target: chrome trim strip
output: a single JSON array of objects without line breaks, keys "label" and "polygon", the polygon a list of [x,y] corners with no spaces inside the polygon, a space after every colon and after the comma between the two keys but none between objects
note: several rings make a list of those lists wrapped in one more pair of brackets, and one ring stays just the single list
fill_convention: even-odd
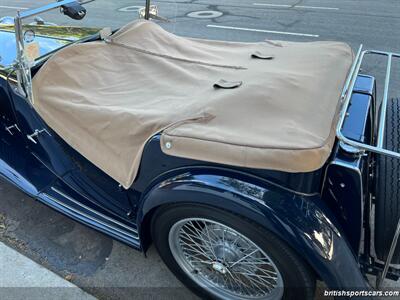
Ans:
[{"label": "chrome trim strip", "polygon": [[[328,177],[328,169],[332,166],[338,166],[349,169],[350,170],[355,172],[360,177],[361,187],[360,185],[360,190],[361,200],[360,198],[361,203],[364,203],[363,199],[364,187],[362,184],[362,175],[361,170],[349,164],[343,163],[345,162],[335,161],[335,160],[330,162],[327,166],[325,170],[324,178],[322,186],[321,193],[321,195],[326,187],[326,181]],[[361,211],[360,215],[363,222],[365,216],[364,215],[363,207],[361,207]],[[359,245],[361,245],[362,235],[360,237]],[[361,233],[363,229],[364,228],[361,228]],[[362,223],[361,226],[363,225]]]},{"label": "chrome trim strip", "polygon": [[109,229],[117,232],[121,234],[129,237],[135,240],[139,240],[139,238],[137,235],[133,235],[129,233],[119,229],[113,226],[103,222],[87,214],[77,210],[74,208],[65,204],[57,199],[46,193],[41,194],[49,198],[50,200],[74,213],[74,214],[82,216],[96,223],[100,224]]},{"label": "chrome trim strip", "polygon": [[361,173],[359,169],[349,164],[347,164],[343,162],[336,161],[331,161],[333,162],[329,163],[329,166],[334,165],[340,166],[345,168],[352,169],[350,170],[357,172],[361,177]]},{"label": "chrome trim strip", "polygon": [[386,68],[385,84],[383,98],[381,104],[381,111],[379,121],[378,129],[379,131],[377,135],[378,140],[377,141],[377,147],[382,148],[383,148],[384,135],[387,111],[388,99],[388,95],[390,79],[391,69],[392,57],[392,53],[389,53],[388,55],[387,70]]},{"label": "chrome trim strip", "polygon": [[62,192],[57,189],[58,188],[52,187],[51,186],[51,190],[55,192],[61,196],[67,199],[77,205],[101,217],[128,230],[129,231],[133,232],[136,235],[138,235],[138,231],[124,224],[105,215],[83,204]]},{"label": "chrome trim strip", "polygon": [[341,100],[344,100],[346,95],[348,94],[349,87],[353,77],[353,75],[357,67],[357,64],[360,57],[363,45],[361,44],[359,47],[359,48],[354,61],[347,78],[341,95]]}]

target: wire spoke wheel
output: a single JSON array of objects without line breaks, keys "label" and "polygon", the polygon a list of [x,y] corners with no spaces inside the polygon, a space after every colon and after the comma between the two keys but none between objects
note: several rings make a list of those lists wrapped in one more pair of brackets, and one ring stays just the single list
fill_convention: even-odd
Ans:
[{"label": "wire spoke wheel", "polygon": [[187,218],[179,221],[172,226],[169,232],[168,241],[173,256],[178,264],[190,278],[216,296],[221,299],[280,299],[283,294],[284,285],[282,277],[277,267],[268,255],[252,241],[232,228],[211,220],[200,218]]}]

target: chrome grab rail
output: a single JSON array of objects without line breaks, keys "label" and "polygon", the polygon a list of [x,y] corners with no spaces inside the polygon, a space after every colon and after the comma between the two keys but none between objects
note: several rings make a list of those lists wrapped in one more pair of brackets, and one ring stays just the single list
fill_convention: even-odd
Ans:
[{"label": "chrome grab rail", "polygon": [[[341,96],[342,106],[336,131],[336,135],[339,141],[345,144],[353,147],[363,152],[368,151],[382,155],[386,155],[395,158],[400,159],[400,153],[384,148],[383,146],[385,135],[386,118],[389,93],[390,82],[392,63],[393,58],[400,58],[400,53],[387,52],[375,50],[363,50],[361,45],[358,50],[355,60],[352,66]],[[381,101],[376,138],[376,145],[371,145],[352,140],[343,135],[342,130],[346,117],[355,85],[364,58],[367,54],[386,56],[387,60],[386,72],[384,86],[382,102]],[[399,220],[392,241],[390,249],[381,274],[377,280],[377,288],[380,288],[386,276],[390,266],[400,233],[400,218]]]}]

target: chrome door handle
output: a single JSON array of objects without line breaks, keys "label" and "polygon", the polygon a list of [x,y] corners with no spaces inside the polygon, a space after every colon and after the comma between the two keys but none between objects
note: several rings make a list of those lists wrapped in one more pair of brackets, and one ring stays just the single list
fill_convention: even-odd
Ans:
[{"label": "chrome door handle", "polygon": [[5,127],[5,129],[10,135],[13,135],[12,130],[12,129],[16,129],[17,131],[21,132],[21,131],[18,126],[19,125],[15,124],[7,127]]},{"label": "chrome door handle", "polygon": [[40,134],[45,132],[46,133],[50,136],[52,135],[45,129],[40,130],[36,129],[31,135],[27,135],[27,138],[32,142],[35,144],[37,144],[37,141],[34,139],[40,135]]}]

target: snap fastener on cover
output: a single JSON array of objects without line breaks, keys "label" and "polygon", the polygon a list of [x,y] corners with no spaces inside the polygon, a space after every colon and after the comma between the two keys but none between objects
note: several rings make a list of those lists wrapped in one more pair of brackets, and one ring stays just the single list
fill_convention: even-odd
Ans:
[{"label": "snap fastener on cover", "polygon": [[270,60],[274,59],[275,56],[270,54],[262,53],[260,51],[256,51],[250,56],[253,58],[261,59]]},{"label": "snap fastener on cover", "polygon": [[231,89],[236,88],[241,86],[243,82],[241,81],[227,81],[223,79],[220,80],[214,84],[214,88]]}]

